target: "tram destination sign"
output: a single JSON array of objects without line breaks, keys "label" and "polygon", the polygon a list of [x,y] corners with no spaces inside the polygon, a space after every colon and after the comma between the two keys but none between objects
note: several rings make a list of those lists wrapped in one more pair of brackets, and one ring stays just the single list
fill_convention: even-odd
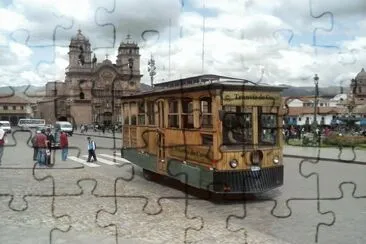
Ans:
[{"label": "tram destination sign", "polygon": [[222,96],[223,100],[223,105],[242,106],[280,106],[281,104],[281,98],[280,94],[275,93],[271,92],[263,92],[243,91],[224,91]]}]

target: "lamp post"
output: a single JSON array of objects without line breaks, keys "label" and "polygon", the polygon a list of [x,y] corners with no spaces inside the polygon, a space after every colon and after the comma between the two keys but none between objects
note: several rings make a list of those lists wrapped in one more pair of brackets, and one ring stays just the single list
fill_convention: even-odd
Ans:
[{"label": "lamp post", "polygon": [[151,57],[149,61],[148,62],[148,70],[151,80],[151,86],[153,89],[154,82],[153,82],[154,77],[156,74],[155,69],[156,71],[155,60],[153,58],[152,54]]},{"label": "lamp post", "polygon": [[317,74],[316,73],[314,77],[313,80],[314,78],[315,89],[315,93],[314,108],[314,112],[313,129],[314,135],[318,136],[317,135],[316,131],[317,127],[317,112],[318,96],[318,86],[319,78]]}]

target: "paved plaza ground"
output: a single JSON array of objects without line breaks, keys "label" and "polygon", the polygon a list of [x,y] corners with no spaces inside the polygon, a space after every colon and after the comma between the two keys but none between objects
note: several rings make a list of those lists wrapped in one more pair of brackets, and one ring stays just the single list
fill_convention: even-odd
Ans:
[{"label": "paved plaza ground", "polygon": [[[315,243],[317,237],[319,243],[366,243],[366,238],[363,233],[366,224],[366,199],[352,197],[353,188],[356,196],[366,196],[365,166],[361,164],[330,161],[315,161],[306,157],[318,156],[317,148],[285,147],[284,153],[301,157],[285,157],[285,182],[283,187],[261,195],[251,196],[245,200],[204,200],[202,191],[190,190],[189,195],[184,194],[184,188],[176,182],[149,182],[144,179],[140,168],[134,166],[121,158],[118,151],[114,154],[113,146],[120,147],[121,140],[93,136],[98,146],[107,148],[97,150],[98,162],[94,164],[86,164],[86,135],[75,135],[70,138],[70,156],[66,162],[59,161],[61,156],[58,151],[55,156],[56,163],[53,168],[33,168],[32,149],[25,143],[30,136],[26,133],[17,133],[5,149],[3,163],[0,168],[0,243],[114,243],[154,243],[247,243],[287,243]],[[339,151],[335,149],[321,149],[320,155],[325,158],[338,158]],[[352,154],[351,150],[344,150],[340,155],[349,160]],[[363,152],[356,151],[356,157],[360,162],[365,158]],[[344,182],[354,182],[340,186]]]}]

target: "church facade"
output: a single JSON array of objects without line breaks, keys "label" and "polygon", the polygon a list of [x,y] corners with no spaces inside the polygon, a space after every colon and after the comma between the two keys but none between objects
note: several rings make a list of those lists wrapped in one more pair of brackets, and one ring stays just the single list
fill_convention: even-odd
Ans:
[{"label": "church facade", "polygon": [[91,45],[88,39],[79,30],[76,36],[72,37],[69,47],[69,63],[65,73],[65,81],[48,82],[46,85],[46,94],[43,100],[38,102],[38,117],[45,119],[47,123],[52,124],[56,121],[69,121],[77,125],[95,123],[109,125],[115,122],[122,122],[121,109],[121,101],[120,96],[134,93],[140,90],[140,83],[142,75],[140,73],[140,59],[139,48],[137,44],[130,41],[129,35],[126,42],[121,42],[118,51],[116,63],[113,63],[107,58],[101,62],[97,62],[95,55],[92,57]]}]

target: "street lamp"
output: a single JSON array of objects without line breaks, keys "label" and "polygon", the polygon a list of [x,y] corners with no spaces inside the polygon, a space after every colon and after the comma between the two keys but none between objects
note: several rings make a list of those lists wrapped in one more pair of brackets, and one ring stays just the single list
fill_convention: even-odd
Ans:
[{"label": "street lamp", "polygon": [[313,79],[314,79],[315,88],[315,92],[314,109],[314,114],[313,129],[314,135],[318,136],[316,132],[317,124],[317,108],[319,91],[318,90],[318,86],[319,78],[317,74],[316,73]]}]

